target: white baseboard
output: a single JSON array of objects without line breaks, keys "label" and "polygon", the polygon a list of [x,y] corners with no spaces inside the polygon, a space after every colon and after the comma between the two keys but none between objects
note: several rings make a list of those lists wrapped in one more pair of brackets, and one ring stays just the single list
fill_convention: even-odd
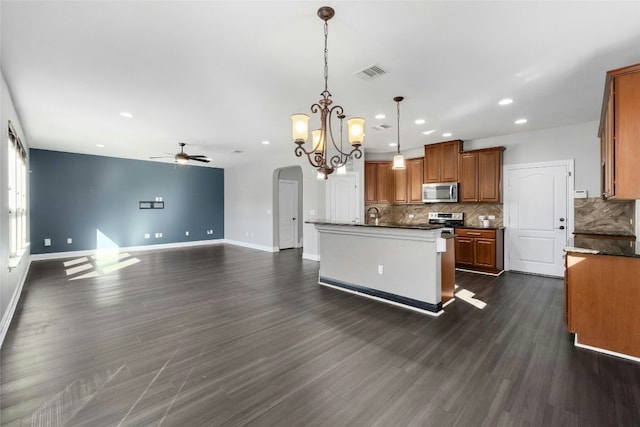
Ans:
[{"label": "white baseboard", "polygon": [[[171,249],[175,248],[199,246],[225,243],[225,239],[215,239],[213,240],[207,240],[183,242],[137,246],[126,247],[122,247],[117,250],[121,251],[132,252],[150,250]],[[31,260],[35,261],[68,258],[73,257],[90,256],[96,254],[96,249],[92,250],[74,251],[52,253],[31,255]]]},{"label": "white baseboard", "polygon": [[225,243],[232,244],[232,245],[244,247],[263,251],[270,252],[279,252],[279,248],[277,247],[272,247],[250,243],[232,240],[224,240]]},{"label": "white baseboard", "polygon": [[320,261],[320,255],[316,254],[311,254],[303,252],[302,257],[304,259],[306,259],[314,261]]},{"label": "white baseboard", "polygon": [[1,348],[10,325],[12,319],[18,304],[22,291],[24,285],[30,268],[31,260],[31,256],[27,261],[27,265],[21,278],[18,284],[15,289],[10,301],[0,321],[0,348]]}]

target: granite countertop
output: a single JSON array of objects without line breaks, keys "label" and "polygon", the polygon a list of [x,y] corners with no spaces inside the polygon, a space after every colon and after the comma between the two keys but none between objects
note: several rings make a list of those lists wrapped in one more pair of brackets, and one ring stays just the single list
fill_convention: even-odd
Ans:
[{"label": "granite countertop", "polygon": [[388,223],[371,224],[361,223],[345,222],[341,222],[322,220],[309,220],[305,223],[324,225],[342,225],[347,226],[366,227],[389,228],[401,228],[405,229],[428,230],[436,230],[444,228],[442,225],[424,224],[410,224]]},{"label": "granite countertop", "polygon": [[588,230],[574,230],[573,234],[595,235],[602,236],[610,236],[631,237],[636,237],[633,234],[624,232],[599,231]]},{"label": "granite countertop", "polygon": [[615,239],[593,238],[570,238],[565,248],[565,252],[572,253],[581,253],[616,256],[636,257],[640,258],[640,241],[632,241]]}]

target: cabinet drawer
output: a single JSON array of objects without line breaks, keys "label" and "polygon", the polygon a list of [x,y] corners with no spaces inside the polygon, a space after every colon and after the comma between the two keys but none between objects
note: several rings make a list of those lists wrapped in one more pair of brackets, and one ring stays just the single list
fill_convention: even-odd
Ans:
[{"label": "cabinet drawer", "polygon": [[496,230],[490,229],[492,230],[470,229],[460,228],[456,228],[454,233],[458,236],[465,237],[477,238],[496,239]]}]

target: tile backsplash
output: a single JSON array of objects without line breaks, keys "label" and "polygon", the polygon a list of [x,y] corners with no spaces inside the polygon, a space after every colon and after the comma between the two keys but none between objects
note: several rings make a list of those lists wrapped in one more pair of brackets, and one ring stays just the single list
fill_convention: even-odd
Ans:
[{"label": "tile backsplash", "polygon": [[488,216],[493,214],[496,219],[489,222],[491,227],[503,227],[503,205],[499,203],[434,203],[432,204],[400,204],[396,205],[386,204],[369,204],[365,207],[375,206],[380,210],[381,216],[380,221],[383,222],[401,224],[424,224],[428,222],[428,212],[463,212],[465,215],[465,226],[481,227],[480,215]]},{"label": "tile backsplash", "polygon": [[635,231],[634,226],[630,220],[634,218],[635,214],[635,201],[608,202],[598,198],[574,199],[575,227],[576,232],[584,232],[602,234],[634,235]]},{"label": "tile backsplash", "polygon": [[[504,227],[504,217],[503,204],[499,203],[435,203],[433,204],[372,204],[365,207],[376,206],[381,212],[380,222],[404,224],[424,224],[428,222],[428,212],[463,212],[465,216],[465,226],[478,227],[482,226],[479,216],[495,215],[495,220],[490,221],[490,227]],[[603,234],[634,235],[635,229],[630,220],[635,217],[635,202],[606,202],[599,198],[588,198],[586,199],[574,199],[574,228],[576,232],[583,232]]]}]

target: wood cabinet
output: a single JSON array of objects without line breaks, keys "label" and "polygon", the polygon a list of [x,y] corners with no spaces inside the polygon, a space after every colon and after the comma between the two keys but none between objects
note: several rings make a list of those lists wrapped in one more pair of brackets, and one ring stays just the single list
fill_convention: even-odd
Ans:
[{"label": "wood cabinet", "polygon": [[455,247],[455,251],[456,267],[493,273],[500,273],[503,269],[503,265],[504,229],[486,229],[456,228]]},{"label": "wood cabinet", "polygon": [[391,203],[393,195],[393,190],[392,186],[393,182],[393,177],[391,167],[391,162],[387,161],[365,161],[365,204],[370,203]]},{"label": "wood cabinet", "polygon": [[640,199],[640,181],[637,177],[637,166],[640,161],[640,64],[629,66],[607,72],[599,132],[601,144],[601,179],[602,197],[606,199],[623,200]]},{"label": "wood cabinet", "polygon": [[640,258],[631,256],[611,256],[568,252],[566,256],[565,283],[565,322],[568,330],[576,334],[576,344],[589,346],[630,356],[640,359],[640,317],[637,313],[640,302],[640,269]]},{"label": "wood cabinet", "polygon": [[424,168],[423,176],[424,183],[458,182],[458,154],[462,149],[463,140],[453,140],[434,144],[425,145]]},{"label": "wood cabinet", "polygon": [[423,158],[406,159],[406,169],[402,170],[396,170],[392,171],[394,178],[394,182],[393,186],[394,190],[394,203],[422,203],[423,164]]},{"label": "wood cabinet", "polygon": [[460,152],[458,156],[459,198],[459,202],[491,202],[496,203],[501,202],[501,183],[502,153],[505,147],[494,147],[485,149]]}]

